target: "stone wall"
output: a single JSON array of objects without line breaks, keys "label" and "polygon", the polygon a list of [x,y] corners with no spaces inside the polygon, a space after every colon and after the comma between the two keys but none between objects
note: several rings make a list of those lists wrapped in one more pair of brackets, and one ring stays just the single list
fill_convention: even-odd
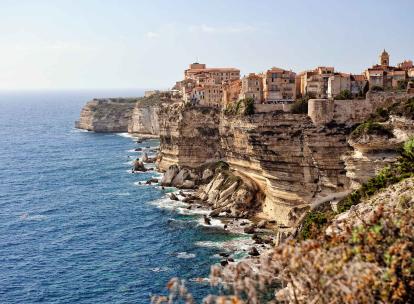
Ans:
[{"label": "stone wall", "polygon": [[308,115],[312,120],[315,125],[322,125],[330,122],[334,122],[338,124],[354,124],[363,122],[368,118],[370,114],[375,112],[378,108],[385,107],[414,96],[414,94],[408,94],[404,92],[368,92],[366,98],[367,99],[342,100],[314,99],[309,100],[308,107]]},{"label": "stone wall", "polygon": [[80,120],[75,123],[76,128],[97,132],[128,132],[128,126],[137,98],[107,98],[103,99],[94,99],[86,103],[86,105],[81,109]]}]

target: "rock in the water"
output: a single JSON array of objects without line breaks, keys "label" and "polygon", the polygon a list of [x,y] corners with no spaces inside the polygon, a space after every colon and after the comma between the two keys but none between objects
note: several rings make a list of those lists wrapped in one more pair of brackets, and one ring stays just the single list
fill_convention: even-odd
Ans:
[{"label": "rock in the water", "polygon": [[228,265],[228,261],[226,260],[221,260],[220,263],[222,267],[223,265],[223,267]]},{"label": "rock in the water", "polygon": [[230,257],[226,260],[229,262],[234,262],[234,259]]},{"label": "rock in the water", "polygon": [[133,171],[137,171],[144,172],[148,170],[145,167],[143,162],[142,162],[138,159],[136,160],[135,160],[134,164]]},{"label": "rock in the water", "polygon": [[204,216],[204,223],[207,225],[211,225],[211,221],[210,218],[208,218],[205,214]]},{"label": "rock in the water", "polygon": [[211,217],[219,217],[219,215],[221,211],[220,209],[216,209],[212,211],[211,211],[209,215]]},{"label": "rock in the water", "polygon": [[148,156],[146,152],[145,152],[142,158],[142,162],[146,163],[147,161],[148,163]]},{"label": "rock in the water", "polygon": [[249,250],[248,254],[252,256],[259,256],[260,254],[256,248],[257,247],[253,247]]},{"label": "rock in the water", "polygon": [[171,186],[172,182],[175,177],[179,172],[179,169],[177,165],[171,165],[165,173],[161,181],[161,185],[166,186]]},{"label": "rock in the water", "polygon": [[148,180],[147,179],[146,184],[158,183],[158,179],[154,178],[152,178]]},{"label": "rock in the water", "polygon": [[249,226],[244,228],[244,232],[248,234],[253,234],[255,232],[255,228],[253,226]]},{"label": "rock in the water", "polygon": [[179,201],[178,197],[173,193],[172,192],[169,196],[171,200],[178,201]]},{"label": "rock in the water", "polygon": [[223,257],[229,257],[229,254],[225,252],[220,252],[219,255]]}]

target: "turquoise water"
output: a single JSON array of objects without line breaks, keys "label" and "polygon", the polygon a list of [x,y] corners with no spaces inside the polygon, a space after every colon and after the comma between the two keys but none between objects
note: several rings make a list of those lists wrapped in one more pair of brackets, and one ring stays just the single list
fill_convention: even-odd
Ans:
[{"label": "turquoise water", "polygon": [[[136,182],[146,180],[156,173],[131,174],[128,156],[137,155],[130,150],[139,146],[129,138],[114,134],[99,134],[77,131],[73,126],[85,101],[93,97],[110,96],[138,96],[143,92],[46,92],[0,93],[0,303],[148,303],[150,295],[165,292],[165,285],[171,277],[178,276],[188,279],[208,276],[210,265],[219,261],[218,248],[198,246],[204,242],[229,240],[234,236],[199,225],[199,216],[193,215],[189,216],[181,215],[170,208],[159,208],[160,203],[166,203],[164,191],[154,186],[138,186]],[[198,299],[209,292],[209,286],[189,282]],[[144,142],[140,147],[147,146],[149,142]],[[155,146],[158,142],[152,141],[150,145]]]}]

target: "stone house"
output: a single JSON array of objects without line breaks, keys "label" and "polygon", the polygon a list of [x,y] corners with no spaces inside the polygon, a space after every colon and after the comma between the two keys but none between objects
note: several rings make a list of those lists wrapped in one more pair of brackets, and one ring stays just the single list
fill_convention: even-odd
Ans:
[{"label": "stone house", "polygon": [[401,63],[396,67],[394,66],[390,66],[390,57],[388,53],[384,50],[379,57],[379,63],[369,68],[365,71],[365,75],[368,80],[370,88],[379,87],[385,89],[394,89],[398,88],[400,83],[407,81],[407,72],[412,65],[412,61],[408,60]]},{"label": "stone house", "polygon": [[264,102],[263,101],[263,79],[261,76],[254,73],[250,73],[249,75],[245,76],[241,79],[241,89],[239,99],[243,99],[252,98],[256,104]]},{"label": "stone house", "polygon": [[261,74],[263,81],[263,102],[266,103],[290,102],[296,99],[296,75],[294,72],[274,67]]},{"label": "stone house", "polygon": [[328,98],[328,82],[330,77],[334,75],[334,67],[322,67],[322,66],[310,71],[306,71],[301,73],[300,82],[301,82],[300,87],[300,95],[303,96],[307,95],[313,98]]}]

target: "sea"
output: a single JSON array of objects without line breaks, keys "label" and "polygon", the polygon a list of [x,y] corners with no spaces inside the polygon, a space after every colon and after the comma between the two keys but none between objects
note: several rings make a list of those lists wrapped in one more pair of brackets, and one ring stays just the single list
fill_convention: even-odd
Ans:
[{"label": "sea", "polygon": [[82,131],[74,128],[74,122],[78,119],[81,108],[89,100],[95,97],[125,97],[142,96],[143,90],[97,90],[93,91],[46,91],[0,92],[0,304],[15,303],[149,303],[151,295],[166,294],[166,285],[171,278],[176,277],[186,280],[186,284],[198,302],[212,290],[208,283],[199,283],[199,278],[208,278],[211,265],[220,262],[220,252],[235,250],[238,242],[243,243],[247,236],[234,234],[224,231],[220,224],[208,226],[203,223],[202,211],[192,212],[177,202],[170,201],[167,194],[177,189],[163,189],[156,185],[149,186],[142,183],[153,177],[159,178],[160,174],[154,171],[138,174],[131,174],[132,160],[141,155],[134,148],[156,147],[159,143],[155,139],[138,144],[126,134],[102,134]]}]

